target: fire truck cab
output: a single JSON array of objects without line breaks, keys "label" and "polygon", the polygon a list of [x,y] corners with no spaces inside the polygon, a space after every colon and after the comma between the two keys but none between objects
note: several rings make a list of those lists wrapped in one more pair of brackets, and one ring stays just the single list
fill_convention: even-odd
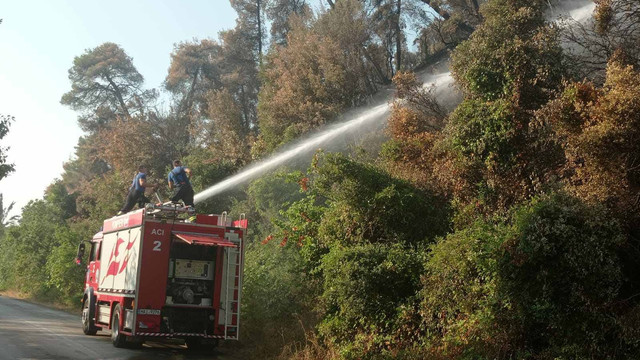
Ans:
[{"label": "fire truck cab", "polygon": [[[239,339],[240,308],[244,255],[243,239],[247,228],[247,219],[230,222],[225,215],[193,215],[193,208],[168,204],[156,205],[148,204],[146,208],[105,220],[103,228],[89,242],[91,246],[86,273],[82,312],[82,326],[84,334],[93,335],[100,330],[110,330],[113,346],[122,347],[128,344],[139,345],[147,339],[183,338],[189,348],[200,348],[207,345],[215,346],[219,339]],[[85,246],[82,242],[78,250],[78,259],[82,259]]]}]

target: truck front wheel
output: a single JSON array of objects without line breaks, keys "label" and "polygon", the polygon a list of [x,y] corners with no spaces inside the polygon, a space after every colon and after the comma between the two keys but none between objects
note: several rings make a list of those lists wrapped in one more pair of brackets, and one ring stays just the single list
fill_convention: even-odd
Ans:
[{"label": "truck front wheel", "polygon": [[120,332],[120,306],[119,304],[115,306],[112,314],[111,327],[111,338],[112,342],[115,347],[120,348],[124,347],[126,343],[126,336]]},{"label": "truck front wheel", "polygon": [[99,329],[98,327],[94,325],[95,309],[95,298],[89,294],[83,303],[82,316],[82,325],[83,333],[87,335],[95,335]]}]

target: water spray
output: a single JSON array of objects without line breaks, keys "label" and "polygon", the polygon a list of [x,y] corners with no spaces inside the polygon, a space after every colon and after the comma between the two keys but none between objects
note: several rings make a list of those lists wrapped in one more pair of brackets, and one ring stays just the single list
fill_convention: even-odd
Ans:
[{"label": "water spray", "polygon": [[[299,156],[340,135],[356,129],[361,129],[388,114],[389,110],[388,98],[383,103],[361,113],[354,118],[335,125],[328,129],[316,133],[259,162],[224,180],[195,195],[194,202],[199,203],[253,179]],[[456,93],[449,88],[453,81],[450,72],[444,72],[428,76],[424,81],[424,88],[433,87],[433,93],[441,103],[457,103]],[[592,1],[586,0],[571,1],[579,6],[562,9],[578,21],[584,21],[594,9],[595,5]]]},{"label": "water spray", "polygon": [[[321,145],[339,136],[355,130],[366,130],[371,131],[371,125],[378,121],[385,121],[389,112],[389,98],[385,98],[382,103],[355,115],[350,119],[334,125],[327,129],[319,131],[267,158],[252,165],[238,173],[206,189],[195,195],[194,202],[198,203],[251,180],[295,158],[305,154]],[[425,87],[433,87],[434,94],[441,100],[456,102],[460,99],[453,99],[458,95],[449,89],[446,95],[442,92],[452,84],[453,80],[449,71],[427,76],[424,80]]]},{"label": "water spray", "polygon": [[278,166],[299,155],[304,153],[333,138],[338,135],[349,131],[379,118],[387,113],[389,109],[389,105],[385,102],[384,104],[376,106],[366,111],[357,117],[314,135],[305,140],[300,141],[287,149],[253,165],[239,173],[226,179],[219,183],[195,195],[194,202],[198,203],[218,194],[252,179]]}]

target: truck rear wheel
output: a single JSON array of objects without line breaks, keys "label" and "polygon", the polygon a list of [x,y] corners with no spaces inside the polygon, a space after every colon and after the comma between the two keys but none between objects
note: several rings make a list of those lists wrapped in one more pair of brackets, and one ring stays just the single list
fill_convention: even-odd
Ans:
[{"label": "truck rear wheel", "polygon": [[188,350],[191,351],[198,351],[202,350],[202,344],[200,338],[190,337],[185,339],[185,346],[186,344]]},{"label": "truck rear wheel", "polygon": [[120,332],[120,306],[119,304],[115,306],[112,314],[111,327],[111,338],[112,342],[115,347],[120,348],[124,347],[126,343],[126,336]]},{"label": "truck rear wheel", "polygon": [[218,339],[212,340],[204,340],[200,338],[196,337],[185,338],[185,343],[189,351],[200,352],[213,352],[218,344]]},{"label": "truck rear wheel", "polygon": [[95,298],[89,295],[83,302],[82,317],[82,325],[83,333],[87,335],[95,335],[99,329],[98,327],[94,325],[95,311]]}]

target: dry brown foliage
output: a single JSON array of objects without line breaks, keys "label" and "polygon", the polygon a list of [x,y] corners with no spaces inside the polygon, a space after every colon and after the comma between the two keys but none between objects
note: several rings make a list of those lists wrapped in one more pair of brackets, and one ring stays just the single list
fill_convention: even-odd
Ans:
[{"label": "dry brown foliage", "polygon": [[414,73],[406,72],[399,72],[393,79],[396,89],[396,98],[392,106],[387,130],[390,136],[397,145],[386,164],[390,171],[400,177],[408,180],[420,187],[433,189],[438,188],[441,183],[437,177],[440,171],[435,169],[446,165],[442,163],[438,163],[438,159],[443,160],[441,154],[433,147],[444,138],[441,131],[447,114],[438,103],[429,88],[424,88]]},{"label": "dry brown foliage", "polygon": [[305,337],[305,343],[295,343],[284,348],[278,359],[281,360],[335,360],[342,359],[337,349],[333,346],[322,342],[313,331],[307,331]]},{"label": "dry brown foliage", "polygon": [[111,123],[102,130],[97,138],[98,143],[94,144],[98,150],[99,156],[107,161],[110,166],[119,172],[128,174],[135,171],[140,165],[146,165],[149,169],[158,168],[163,168],[163,165],[150,164],[149,159],[164,159],[166,156],[163,150],[163,143],[161,139],[153,135],[154,131],[152,124],[146,121],[138,119],[132,119],[124,120],[119,118]]},{"label": "dry brown foliage", "polygon": [[635,212],[640,204],[640,97],[640,73],[630,65],[623,65],[614,59],[608,65],[605,84],[601,89],[589,82],[569,84],[562,97],[550,103],[540,114],[551,121],[557,133],[563,140],[567,158],[565,177],[570,189],[583,199],[604,202],[621,214]]}]

